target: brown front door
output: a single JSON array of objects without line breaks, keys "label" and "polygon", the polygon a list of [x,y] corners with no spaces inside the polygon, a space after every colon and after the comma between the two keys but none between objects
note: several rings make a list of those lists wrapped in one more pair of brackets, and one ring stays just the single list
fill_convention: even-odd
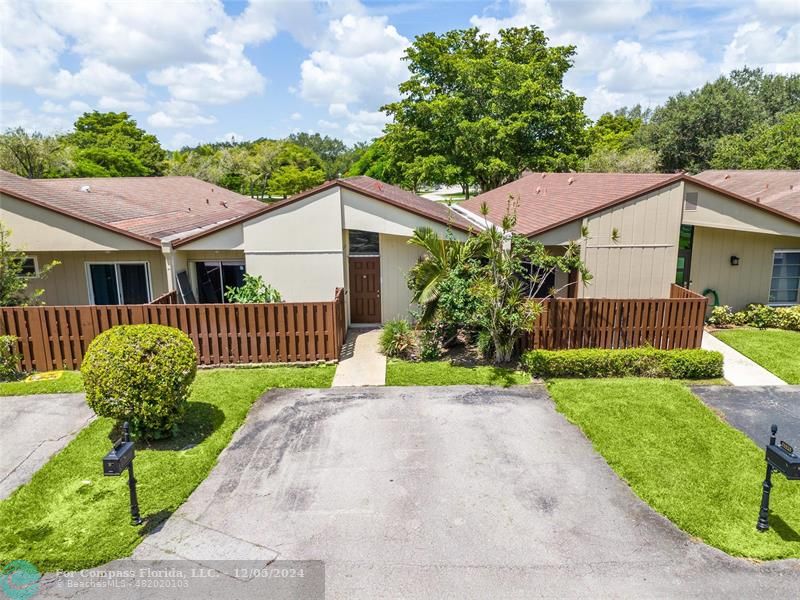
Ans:
[{"label": "brown front door", "polygon": [[357,257],[349,257],[349,283],[351,318],[351,323],[381,323],[380,277],[380,257]]}]

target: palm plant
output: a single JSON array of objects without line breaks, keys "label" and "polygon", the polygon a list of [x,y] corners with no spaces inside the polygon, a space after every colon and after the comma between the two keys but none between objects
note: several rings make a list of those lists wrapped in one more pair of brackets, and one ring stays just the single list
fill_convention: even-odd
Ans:
[{"label": "palm plant", "polygon": [[443,240],[431,227],[422,227],[415,230],[413,235],[408,242],[424,250],[426,254],[409,272],[409,286],[413,293],[412,300],[422,308],[420,323],[424,325],[430,322],[435,315],[442,284],[451,272],[476,255],[477,249],[474,237],[466,242],[457,241],[450,235]]}]

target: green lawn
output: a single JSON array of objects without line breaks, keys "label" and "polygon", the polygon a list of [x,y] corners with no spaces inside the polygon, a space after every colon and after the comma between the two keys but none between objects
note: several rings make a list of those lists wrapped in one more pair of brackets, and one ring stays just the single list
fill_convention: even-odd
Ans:
[{"label": "green lawn", "polygon": [[79,392],[83,391],[83,386],[80,372],[76,371],[64,371],[61,377],[55,380],[30,382],[20,381],[0,383],[0,396],[10,396],[36,394],[58,393]]},{"label": "green lawn", "polygon": [[761,486],[765,471],[764,452],[742,433],[725,424],[684,386],[674,381],[643,379],[554,380],[548,386],[559,411],[580,427],[617,474],[629,484],[636,494],[686,532],[732,555],[761,559],[800,558],[800,486],[777,475],[773,478],[771,530],[760,534],[755,528],[761,496]]},{"label": "green lawn", "polygon": [[714,332],[715,336],[790,384],[800,384],[800,332],[774,329],[762,330],[742,328]]},{"label": "green lawn", "polygon": [[127,477],[103,477],[100,460],[111,447],[113,421],[101,417],[81,431],[76,438],[9,498],[0,502],[0,565],[15,558],[31,561],[41,572],[59,569],[73,570],[91,567],[128,555],[147,532],[177,509],[210,472],[218,455],[243,421],[253,402],[267,389],[273,387],[329,387],[334,371],[333,365],[306,368],[286,367],[242,369],[222,369],[198,372],[179,437],[136,450],[135,465],[141,513],[146,522],[142,527],[130,526]]},{"label": "green lawn", "polygon": [[511,369],[491,366],[477,366],[473,367],[457,366],[445,361],[415,362],[396,360],[389,360],[387,364],[386,385],[391,386],[422,386],[467,385],[497,385],[506,387],[512,385],[531,383],[531,379],[529,374]]}]

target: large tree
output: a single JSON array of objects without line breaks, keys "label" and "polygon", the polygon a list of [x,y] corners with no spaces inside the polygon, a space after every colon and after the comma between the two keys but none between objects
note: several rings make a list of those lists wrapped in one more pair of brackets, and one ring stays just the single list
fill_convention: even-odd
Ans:
[{"label": "large tree", "polygon": [[28,133],[23,128],[19,127],[14,129],[8,129],[0,138],[0,169],[8,171],[27,178],[40,178],[62,176],[67,172],[68,165],[63,146],[58,139],[52,136],[46,136],[38,132]]},{"label": "large tree", "polygon": [[549,46],[547,38],[538,27],[502,29],[496,38],[480,33],[477,28],[451,31],[441,35],[430,33],[418,36],[406,53],[411,78],[400,85],[401,100],[383,107],[394,122],[387,126],[384,142],[388,154],[414,187],[423,183],[460,183],[464,189],[473,181],[486,191],[516,178],[525,170],[561,170],[574,166],[585,151],[583,99],[563,87],[563,77],[572,65],[575,49],[571,46]]},{"label": "large tree", "polygon": [[711,167],[718,169],[800,169],[800,111],[783,115],[777,124],[771,126],[761,123],[750,128],[746,133],[726,136],[717,141]]},{"label": "large tree", "polygon": [[301,132],[289,135],[288,140],[299,146],[311,150],[321,159],[326,179],[333,179],[343,176],[364,151],[367,145],[362,143],[358,143],[351,147],[347,146],[343,141],[337,138],[333,138],[316,133]]},{"label": "large tree", "polygon": [[63,138],[65,145],[72,148],[72,174],[76,176],[150,176],[163,174],[166,168],[166,153],[162,148],[157,138],[137,126],[136,121],[125,112],[114,112],[102,113],[95,111],[85,113],[76,120],[74,131]]},{"label": "large tree", "polygon": [[680,93],[668,99],[664,105],[655,109],[651,121],[644,130],[646,141],[658,154],[662,167],[668,171],[681,169],[697,172],[708,168],[716,150],[717,142],[722,137],[745,133],[753,127],[761,123],[772,125],[784,114],[800,110],[800,75],[777,75],[765,74],[761,69],[745,69],[731,73],[688,93]]}]

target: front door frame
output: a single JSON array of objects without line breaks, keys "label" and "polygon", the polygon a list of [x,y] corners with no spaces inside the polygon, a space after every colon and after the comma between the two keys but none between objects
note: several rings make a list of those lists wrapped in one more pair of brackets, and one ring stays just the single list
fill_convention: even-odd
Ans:
[{"label": "front door frame", "polygon": [[[351,324],[359,326],[376,325],[382,322],[381,276],[380,261],[380,254],[362,255],[348,256],[348,290],[350,298],[350,320]],[[358,269],[354,269],[354,262],[374,262],[375,266],[375,287],[374,292],[366,292],[356,293],[355,279],[358,274]],[[376,316],[374,319],[367,318],[356,312],[357,303],[361,300],[371,296],[374,301]],[[362,275],[363,278],[368,278],[370,275]]]}]

